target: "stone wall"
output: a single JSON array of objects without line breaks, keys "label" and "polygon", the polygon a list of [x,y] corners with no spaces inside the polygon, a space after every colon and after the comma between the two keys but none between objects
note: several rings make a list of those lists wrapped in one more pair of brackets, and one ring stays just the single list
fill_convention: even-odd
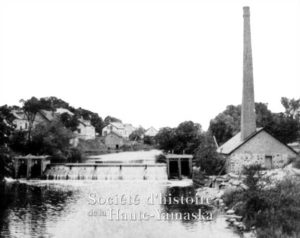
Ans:
[{"label": "stone wall", "polygon": [[259,164],[263,166],[261,167],[265,167],[265,157],[268,156],[272,156],[272,168],[278,168],[282,167],[288,162],[289,158],[288,154],[255,154],[245,153],[237,154],[237,153],[228,157],[227,164],[227,172],[230,173],[234,173],[238,174],[242,172],[244,166],[250,165],[253,164]]},{"label": "stone wall", "polygon": [[285,145],[280,142],[266,132],[262,131],[239,148],[230,155],[228,156],[227,161],[227,172],[240,173],[245,165],[256,164],[261,164],[264,168],[266,165],[266,156],[272,156],[272,168],[279,168],[283,166],[287,163],[290,158],[294,158],[298,155],[290,149]]},{"label": "stone wall", "polygon": [[106,146],[112,149],[116,149],[117,145],[119,148],[124,145],[124,141],[123,138],[120,137],[112,133],[110,134],[109,134],[105,137],[104,142]]}]

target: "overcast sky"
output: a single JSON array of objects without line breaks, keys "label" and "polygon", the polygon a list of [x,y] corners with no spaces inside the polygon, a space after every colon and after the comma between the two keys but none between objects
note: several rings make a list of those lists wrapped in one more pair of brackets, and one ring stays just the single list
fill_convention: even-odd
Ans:
[{"label": "overcast sky", "polygon": [[200,123],[206,131],[210,120],[223,110],[230,104],[239,105],[242,97],[243,5],[250,5],[253,54],[255,94],[255,101],[268,103],[270,109],[275,112],[284,110],[280,103],[280,97],[300,98],[300,1],[284,0],[221,1],[211,0],[138,0],[134,1],[100,0],[38,0],[34,1],[22,0],[1,0],[1,21],[0,104],[19,104],[20,99],[35,97],[56,96],[68,102],[75,107],[82,107],[98,113],[102,117],[112,115],[134,125],[148,127],[177,126],[181,121],[190,120]]}]

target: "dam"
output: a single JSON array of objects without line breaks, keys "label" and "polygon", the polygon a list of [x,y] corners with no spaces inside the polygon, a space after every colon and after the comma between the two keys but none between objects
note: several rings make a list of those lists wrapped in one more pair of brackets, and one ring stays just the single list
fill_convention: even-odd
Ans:
[{"label": "dam", "polygon": [[168,180],[166,165],[164,164],[150,164],[128,163],[85,163],[81,164],[73,163],[68,163],[64,164],[49,164],[44,174],[43,178],[49,180]]},{"label": "dam", "polygon": [[31,155],[16,157],[15,160],[15,178],[22,178],[26,177],[28,179],[40,178],[48,180],[164,180],[173,179],[192,178],[192,155],[167,154],[165,163],[156,163],[155,156],[161,151],[155,151],[153,152],[127,152],[97,156],[92,156],[83,163],[51,163],[50,159],[46,156],[37,156]]}]

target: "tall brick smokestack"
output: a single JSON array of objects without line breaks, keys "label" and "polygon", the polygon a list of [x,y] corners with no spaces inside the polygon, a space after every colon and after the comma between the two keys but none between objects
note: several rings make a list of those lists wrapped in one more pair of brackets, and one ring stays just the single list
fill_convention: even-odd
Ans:
[{"label": "tall brick smokestack", "polygon": [[243,63],[243,96],[242,101],[241,124],[241,139],[244,140],[249,136],[256,131],[256,116],[255,112],[254,91],[253,75],[252,52],[251,42],[250,19],[250,11],[249,7],[243,7],[244,16],[244,40]]}]

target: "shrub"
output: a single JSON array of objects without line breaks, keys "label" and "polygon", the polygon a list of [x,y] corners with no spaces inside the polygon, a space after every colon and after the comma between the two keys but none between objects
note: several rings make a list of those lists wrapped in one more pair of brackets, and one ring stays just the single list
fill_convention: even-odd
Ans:
[{"label": "shrub", "polygon": [[244,197],[244,193],[239,190],[235,189],[231,189],[233,190],[226,190],[223,196],[224,203],[228,206],[230,207],[234,207],[238,202],[243,201]]},{"label": "shrub", "polygon": [[216,151],[216,145],[212,136],[208,133],[207,133],[203,135],[202,140],[194,155],[194,161],[195,165],[201,168],[201,171],[205,172],[208,175],[215,175],[224,174],[225,172],[225,158]]},{"label": "shrub", "polygon": [[299,237],[300,233],[300,199],[299,201],[300,193],[300,182],[294,181],[290,179],[285,180],[278,183],[273,187],[267,189],[260,186],[261,178],[260,172],[261,167],[256,165],[252,165],[244,169],[246,176],[244,181],[250,189],[243,191],[229,191],[224,194],[223,198],[226,205],[234,208],[237,214],[243,216],[243,221],[248,229],[253,226],[255,226],[257,231],[257,237],[260,238],[270,237],[274,238],[289,237]]},{"label": "shrub", "polygon": [[14,169],[12,161],[12,154],[10,150],[6,147],[4,146],[0,146],[0,183],[2,179],[7,176],[9,177],[13,176],[13,169]]},{"label": "shrub", "polygon": [[80,150],[75,148],[72,148],[70,151],[69,155],[67,159],[68,162],[71,163],[78,163],[82,162],[82,154]]},{"label": "shrub", "polygon": [[250,190],[255,190],[259,189],[259,183],[261,180],[261,176],[262,166],[259,164],[251,164],[253,165],[245,166],[243,170],[243,174],[246,176],[243,182],[248,186]]},{"label": "shrub", "polygon": [[157,155],[155,157],[155,162],[158,163],[166,163],[166,159],[165,155],[161,154]]},{"label": "shrub", "polygon": [[293,165],[294,168],[300,169],[300,158],[298,158],[294,160]]}]

